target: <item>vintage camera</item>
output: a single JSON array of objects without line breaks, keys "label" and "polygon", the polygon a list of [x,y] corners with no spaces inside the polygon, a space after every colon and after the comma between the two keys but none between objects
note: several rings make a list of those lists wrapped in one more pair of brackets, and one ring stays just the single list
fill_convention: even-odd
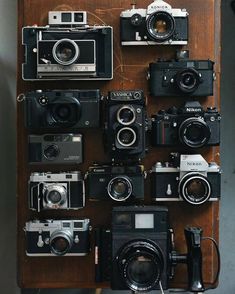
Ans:
[{"label": "vintage camera", "polygon": [[22,66],[22,75],[24,80],[72,79],[77,80],[110,80],[113,76],[113,29],[109,26],[89,26],[86,21],[87,17],[87,13],[83,11],[53,11],[49,13],[49,26],[39,27],[38,26],[24,27],[22,33],[23,44],[25,47],[25,61]]},{"label": "vintage camera", "polygon": [[219,200],[221,191],[221,171],[219,166],[214,162],[208,163],[200,154],[186,155],[172,154],[172,162],[166,162],[164,163],[158,162],[152,167],[151,174],[152,198],[157,201],[184,201],[193,205],[200,205],[208,201],[215,201]]},{"label": "vintage camera", "polygon": [[89,232],[90,226],[90,219],[77,219],[75,220],[46,220],[42,221],[36,220],[26,222],[25,228],[26,238],[26,254],[29,256],[64,256],[62,255],[71,256],[84,256],[88,254],[90,250]]},{"label": "vintage camera", "polygon": [[81,128],[99,127],[100,123],[100,91],[98,90],[56,90],[44,91],[40,90],[29,92],[25,95],[25,112],[26,126],[31,129],[44,129],[74,128],[72,129]]},{"label": "vintage camera", "polygon": [[121,44],[124,45],[155,45],[159,44],[168,45],[186,45],[188,41],[188,12],[184,9],[177,9],[173,8],[167,3],[163,1],[159,0],[155,0],[145,9],[136,9],[134,4],[132,9],[123,11],[120,16]]},{"label": "vintage camera", "polygon": [[[186,264],[188,276],[187,286],[186,290],[194,293],[203,292],[206,290],[203,279],[202,270],[202,262],[203,258],[201,244],[202,240],[208,238],[202,237],[203,229],[196,227],[185,227],[184,232],[187,249],[187,254],[182,254],[177,252],[174,247],[174,231],[169,227],[168,216],[168,208],[159,206],[125,206],[113,208],[112,219],[112,228],[95,228],[95,280],[97,283],[104,282],[111,282],[111,286],[112,290],[126,290],[130,289],[134,292],[147,292],[153,290],[161,290],[169,288],[169,280],[174,277],[174,268],[179,264]],[[218,255],[218,264],[220,264],[219,250],[216,241],[211,239],[216,246]],[[217,278],[213,286],[216,287],[219,275],[218,269]]]},{"label": "vintage camera", "polygon": [[106,108],[106,114],[107,118],[106,127],[106,146],[107,152],[109,152],[113,160],[117,160],[139,159],[144,157],[146,152],[146,139],[147,123],[145,101],[143,90],[121,90],[119,91],[111,91],[108,96]]},{"label": "vintage camera", "polygon": [[178,109],[174,106],[167,111],[161,110],[156,115],[152,116],[152,142],[153,146],[170,146],[182,144],[186,147],[195,148],[206,146],[210,146],[219,145],[220,141],[220,123],[221,117],[216,108],[211,107],[204,111],[200,103],[196,101],[186,102],[184,106]]},{"label": "vintage camera", "polygon": [[191,60],[181,59],[183,60],[167,61],[160,61],[154,62],[149,64],[149,77],[150,95],[155,96],[160,96],[164,97],[169,96],[213,96],[213,83],[215,79],[214,62],[210,60]]},{"label": "vintage camera", "polygon": [[84,207],[85,203],[85,195],[84,182],[80,171],[70,171],[72,172],[50,173],[52,172],[45,173],[41,173],[35,172],[30,175],[28,196],[29,194],[29,205],[30,209],[38,211],[50,209],[78,209]]},{"label": "vintage camera", "polygon": [[88,192],[89,198],[95,200],[106,200],[111,199],[115,201],[123,201],[144,200],[144,182],[145,176],[144,167],[140,165],[134,166],[129,165],[127,166],[121,166],[95,165],[90,167],[86,175]]},{"label": "vintage camera", "polygon": [[29,163],[34,164],[78,164],[83,162],[82,134],[47,134],[43,135],[28,135],[29,153]]}]

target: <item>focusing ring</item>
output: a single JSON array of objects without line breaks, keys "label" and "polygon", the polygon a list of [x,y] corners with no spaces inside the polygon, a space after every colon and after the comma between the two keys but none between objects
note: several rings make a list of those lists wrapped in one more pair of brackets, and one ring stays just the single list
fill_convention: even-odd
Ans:
[{"label": "focusing ring", "polygon": [[[148,291],[154,288],[161,278],[161,276],[164,266],[164,261],[162,253],[160,249],[157,245],[152,242],[148,240],[134,240],[124,245],[119,252],[118,257],[118,261],[119,269],[128,288],[136,292],[144,291]],[[144,256],[150,259],[154,263],[155,267],[155,272],[154,279],[144,286],[144,284],[140,285],[140,283],[133,281],[129,276],[128,272],[128,268],[130,264],[134,259],[139,256]]]},{"label": "focusing ring", "polygon": [[[128,199],[131,195],[133,190],[132,185],[129,179],[129,178],[121,176],[120,177],[116,177],[110,180],[108,184],[107,189],[108,194],[110,197],[112,199],[116,201],[124,201]],[[126,197],[119,199],[114,197],[111,192],[112,186],[115,181],[119,179],[122,180],[127,185],[127,189],[128,193]]]},{"label": "focusing ring", "polygon": [[[52,52],[53,57],[57,63],[62,65],[67,66],[72,64],[78,59],[80,52],[79,48],[75,41],[74,41],[70,39],[61,39],[56,42],[53,47]],[[71,60],[67,61],[63,61],[57,57],[57,53],[56,51],[58,46],[63,42],[67,42],[73,45],[73,46],[75,50],[75,54],[73,58]]]},{"label": "focusing ring", "polygon": [[[73,244],[73,237],[69,231],[62,231],[61,230],[53,232],[50,238],[50,243],[51,252],[55,254],[56,255],[60,255],[58,256],[64,255],[70,250]],[[53,241],[57,238],[61,238],[65,239],[68,244],[67,248],[64,251],[60,252],[56,250],[55,249],[53,246]]]},{"label": "focusing ring", "polygon": [[[199,75],[198,71],[197,71],[193,68],[188,68],[177,72],[175,79],[176,84],[179,89],[184,93],[191,93],[195,91],[198,87],[201,81],[200,75]],[[192,76],[194,80],[194,82],[193,86],[189,87],[183,83],[182,82],[182,77],[183,77],[187,74],[188,74]]]},{"label": "focusing ring", "polygon": [[[160,43],[166,41],[170,39],[173,34],[175,30],[175,21],[172,15],[165,11],[158,11],[153,13],[147,18],[146,22],[147,30],[150,38],[155,41]],[[167,33],[157,33],[154,29],[154,23],[155,23],[157,19],[165,21],[168,28],[166,32]]]},{"label": "focusing ring", "polygon": [[[180,180],[178,188],[179,195],[187,202],[193,205],[200,205],[208,201],[211,196],[212,188],[211,190],[211,185],[210,183],[205,176],[200,173],[196,173],[192,172],[193,173],[188,173]],[[193,200],[192,196],[190,199],[189,195],[187,195],[186,191],[188,183],[193,180],[197,180],[195,179],[199,179],[203,184],[206,189],[206,194],[200,198],[202,200],[198,201],[193,201]]]},{"label": "focusing ring", "polygon": [[[208,142],[210,138],[211,134],[211,133],[210,129],[208,125],[202,118],[196,117],[192,117],[183,121],[179,128],[178,134],[179,134],[180,141],[185,145],[192,148],[199,148],[205,146]],[[187,138],[187,132],[191,126],[196,126],[200,128],[203,135],[203,137],[201,136],[202,139],[200,141],[196,142]]]}]

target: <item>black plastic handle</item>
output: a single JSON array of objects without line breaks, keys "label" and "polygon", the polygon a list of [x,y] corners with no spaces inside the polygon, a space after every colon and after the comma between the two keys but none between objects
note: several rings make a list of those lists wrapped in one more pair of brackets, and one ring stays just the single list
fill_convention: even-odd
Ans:
[{"label": "black plastic handle", "polygon": [[205,289],[202,276],[202,256],[201,247],[202,229],[200,228],[189,227],[184,229],[188,251],[187,255],[188,277],[188,290],[195,293],[199,292],[203,292],[206,290]]}]

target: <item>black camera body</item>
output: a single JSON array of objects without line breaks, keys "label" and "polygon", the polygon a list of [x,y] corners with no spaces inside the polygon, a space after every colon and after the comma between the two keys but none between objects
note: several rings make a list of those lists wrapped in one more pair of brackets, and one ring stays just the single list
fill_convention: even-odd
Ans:
[{"label": "black camera body", "polygon": [[106,114],[107,118],[106,127],[106,148],[113,160],[119,161],[117,160],[139,159],[144,157],[146,152],[146,137],[147,125],[145,101],[143,90],[122,90],[118,91],[111,91],[109,93],[106,105]]},{"label": "black camera body", "polygon": [[96,165],[90,167],[86,175],[87,183],[88,194],[90,199],[97,200],[111,200],[119,202],[123,201],[144,200],[144,182],[145,176],[144,167],[140,165],[134,166],[112,166],[104,165],[100,166]]},{"label": "black camera body", "polygon": [[28,184],[29,208],[36,211],[56,209],[79,209],[84,207],[85,203],[85,195],[84,182],[80,171],[73,171],[69,172],[52,173],[50,172],[45,173],[41,173],[35,172],[30,175],[30,179]]},{"label": "black camera body", "polygon": [[216,108],[211,107],[204,111],[200,103],[196,101],[191,102],[186,102],[184,106],[178,109],[174,106],[167,111],[161,110],[156,115],[152,116],[152,142],[153,146],[169,146],[182,145],[191,148],[199,148],[205,146],[214,146],[220,144],[220,126],[221,116]]},{"label": "black camera body", "polygon": [[134,7],[131,9],[123,11],[120,16],[120,21],[121,43],[123,45],[186,45],[188,41],[188,12],[184,9],[177,9],[173,8],[166,2],[157,0],[152,2],[146,9],[137,9]]},{"label": "black camera body", "polygon": [[100,123],[100,91],[98,90],[55,90],[45,91],[39,90],[26,93],[25,98],[25,125],[30,129],[51,129],[70,128],[74,129],[81,128],[88,128],[99,127]]},{"label": "black camera body", "polygon": [[87,255],[90,251],[90,238],[89,234],[90,226],[90,219],[60,220],[48,220],[41,220],[43,221],[35,220],[27,222],[25,226],[26,240],[26,255],[36,257],[51,256],[83,256]]},{"label": "black camera body", "polygon": [[162,163],[158,162],[152,167],[151,174],[151,188],[152,198],[156,201],[184,201],[192,205],[200,205],[208,201],[217,201],[220,199],[221,191],[221,168],[214,162],[207,163],[207,161],[199,154],[194,154],[192,155],[180,155],[179,161],[174,159],[176,161]]},{"label": "black camera body", "polygon": [[149,64],[149,76],[150,96],[160,96],[164,97],[171,96],[213,96],[213,83],[215,79],[214,62],[210,60],[193,60],[181,59],[183,60],[167,61],[159,61]]},{"label": "black camera body", "polygon": [[131,206],[129,207],[117,207],[113,208],[112,217],[112,256],[113,264],[112,269],[111,288],[114,290],[126,290],[130,289],[135,292],[143,291],[145,292],[154,289],[159,289],[159,282],[161,282],[163,289],[167,289],[169,276],[171,265],[170,266],[171,239],[169,231],[168,214],[168,209],[164,207],[156,207],[152,206],[146,207]]},{"label": "black camera body", "polygon": [[50,79],[59,80],[63,79],[86,80],[109,80],[113,78],[113,28],[109,26],[90,26],[86,24],[87,13],[79,11],[54,11],[49,13],[49,26],[40,27],[34,26],[24,27],[22,31],[22,40],[25,47],[25,61],[22,66],[22,75],[24,80],[46,80]]},{"label": "black camera body", "polygon": [[29,160],[29,164],[78,164],[83,162],[83,157],[82,134],[46,134],[42,135],[28,135]]}]

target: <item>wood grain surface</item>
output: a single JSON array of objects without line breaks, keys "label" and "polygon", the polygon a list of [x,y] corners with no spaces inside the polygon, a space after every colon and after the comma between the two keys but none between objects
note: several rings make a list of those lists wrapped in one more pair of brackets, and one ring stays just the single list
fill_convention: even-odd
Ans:
[{"label": "wood grain surface", "polygon": [[[188,98],[164,97],[158,98],[149,96],[146,75],[148,64],[158,58],[174,58],[176,46],[145,46],[121,47],[119,33],[119,16],[121,11],[130,7],[130,0],[18,0],[18,66],[17,95],[30,90],[41,89],[91,89],[100,88],[102,93],[106,95],[109,90],[120,89],[143,89],[147,99],[147,108],[149,116],[160,109],[166,109],[171,106],[181,106]],[[21,77],[21,66],[24,56],[21,34],[22,26],[41,25],[47,25],[48,12],[54,10],[87,10],[89,24],[106,24],[114,27],[114,79],[110,81],[54,81],[24,82]],[[18,103],[17,111],[18,157],[17,163],[18,189],[17,197],[18,231],[18,282],[21,288],[81,288],[85,287],[94,288],[110,287],[108,283],[98,284],[94,283],[94,260],[93,233],[92,237],[92,251],[87,257],[27,257],[25,253],[25,234],[23,230],[26,221],[36,218],[58,218],[69,217],[73,218],[86,217],[90,218],[93,227],[110,225],[112,204],[108,201],[96,202],[86,201],[86,207],[78,211],[45,211],[38,214],[28,209],[27,184],[30,173],[34,171],[66,171],[79,169],[85,173],[87,169],[94,161],[105,162],[110,161],[104,150],[102,138],[102,129],[86,130],[80,130],[84,137],[84,164],[77,166],[43,166],[37,167],[28,165],[27,158],[27,131],[24,126],[23,103]],[[189,13],[189,44],[183,48],[190,50],[190,59],[210,59],[216,62],[215,66],[217,79],[214,85],[214,97],[199,98],[203,106],[215,106],[220,107],[220,0],[167,0],[175,8],[186,8]],[[208,203],[199,207],[193,207],[183,203],[167,203],[169,210],[171,226],[175,229],[175,244],[178,251],[184,253],[186,249],[184,237],[184,229],[185,225],[202,226],[205,235],[218,239],[219,227],[219,203]],[[205,241],[203,249],[203,274],[205,282],[209,284],[213,281],[217,268],[215,253],[211,244]],[[143,162],[145,170],[149,170],[155,162],[167,160],[170,152],[185,150],[178,148],[150,148],[149,152]],[[177,267],[175,277],[171,284],[172,287],[185,287],[187,282],[186,266],[182,265]],[[220,161],[219,147],[211,148],[204,148],[199,152],[209,161]],[[149,178],[145,184],[146,195],[144,204],[151,204],[149,185]],[[139,8],[146,8],[151,1],[147,0],[142,0],[137,2]]]}]

